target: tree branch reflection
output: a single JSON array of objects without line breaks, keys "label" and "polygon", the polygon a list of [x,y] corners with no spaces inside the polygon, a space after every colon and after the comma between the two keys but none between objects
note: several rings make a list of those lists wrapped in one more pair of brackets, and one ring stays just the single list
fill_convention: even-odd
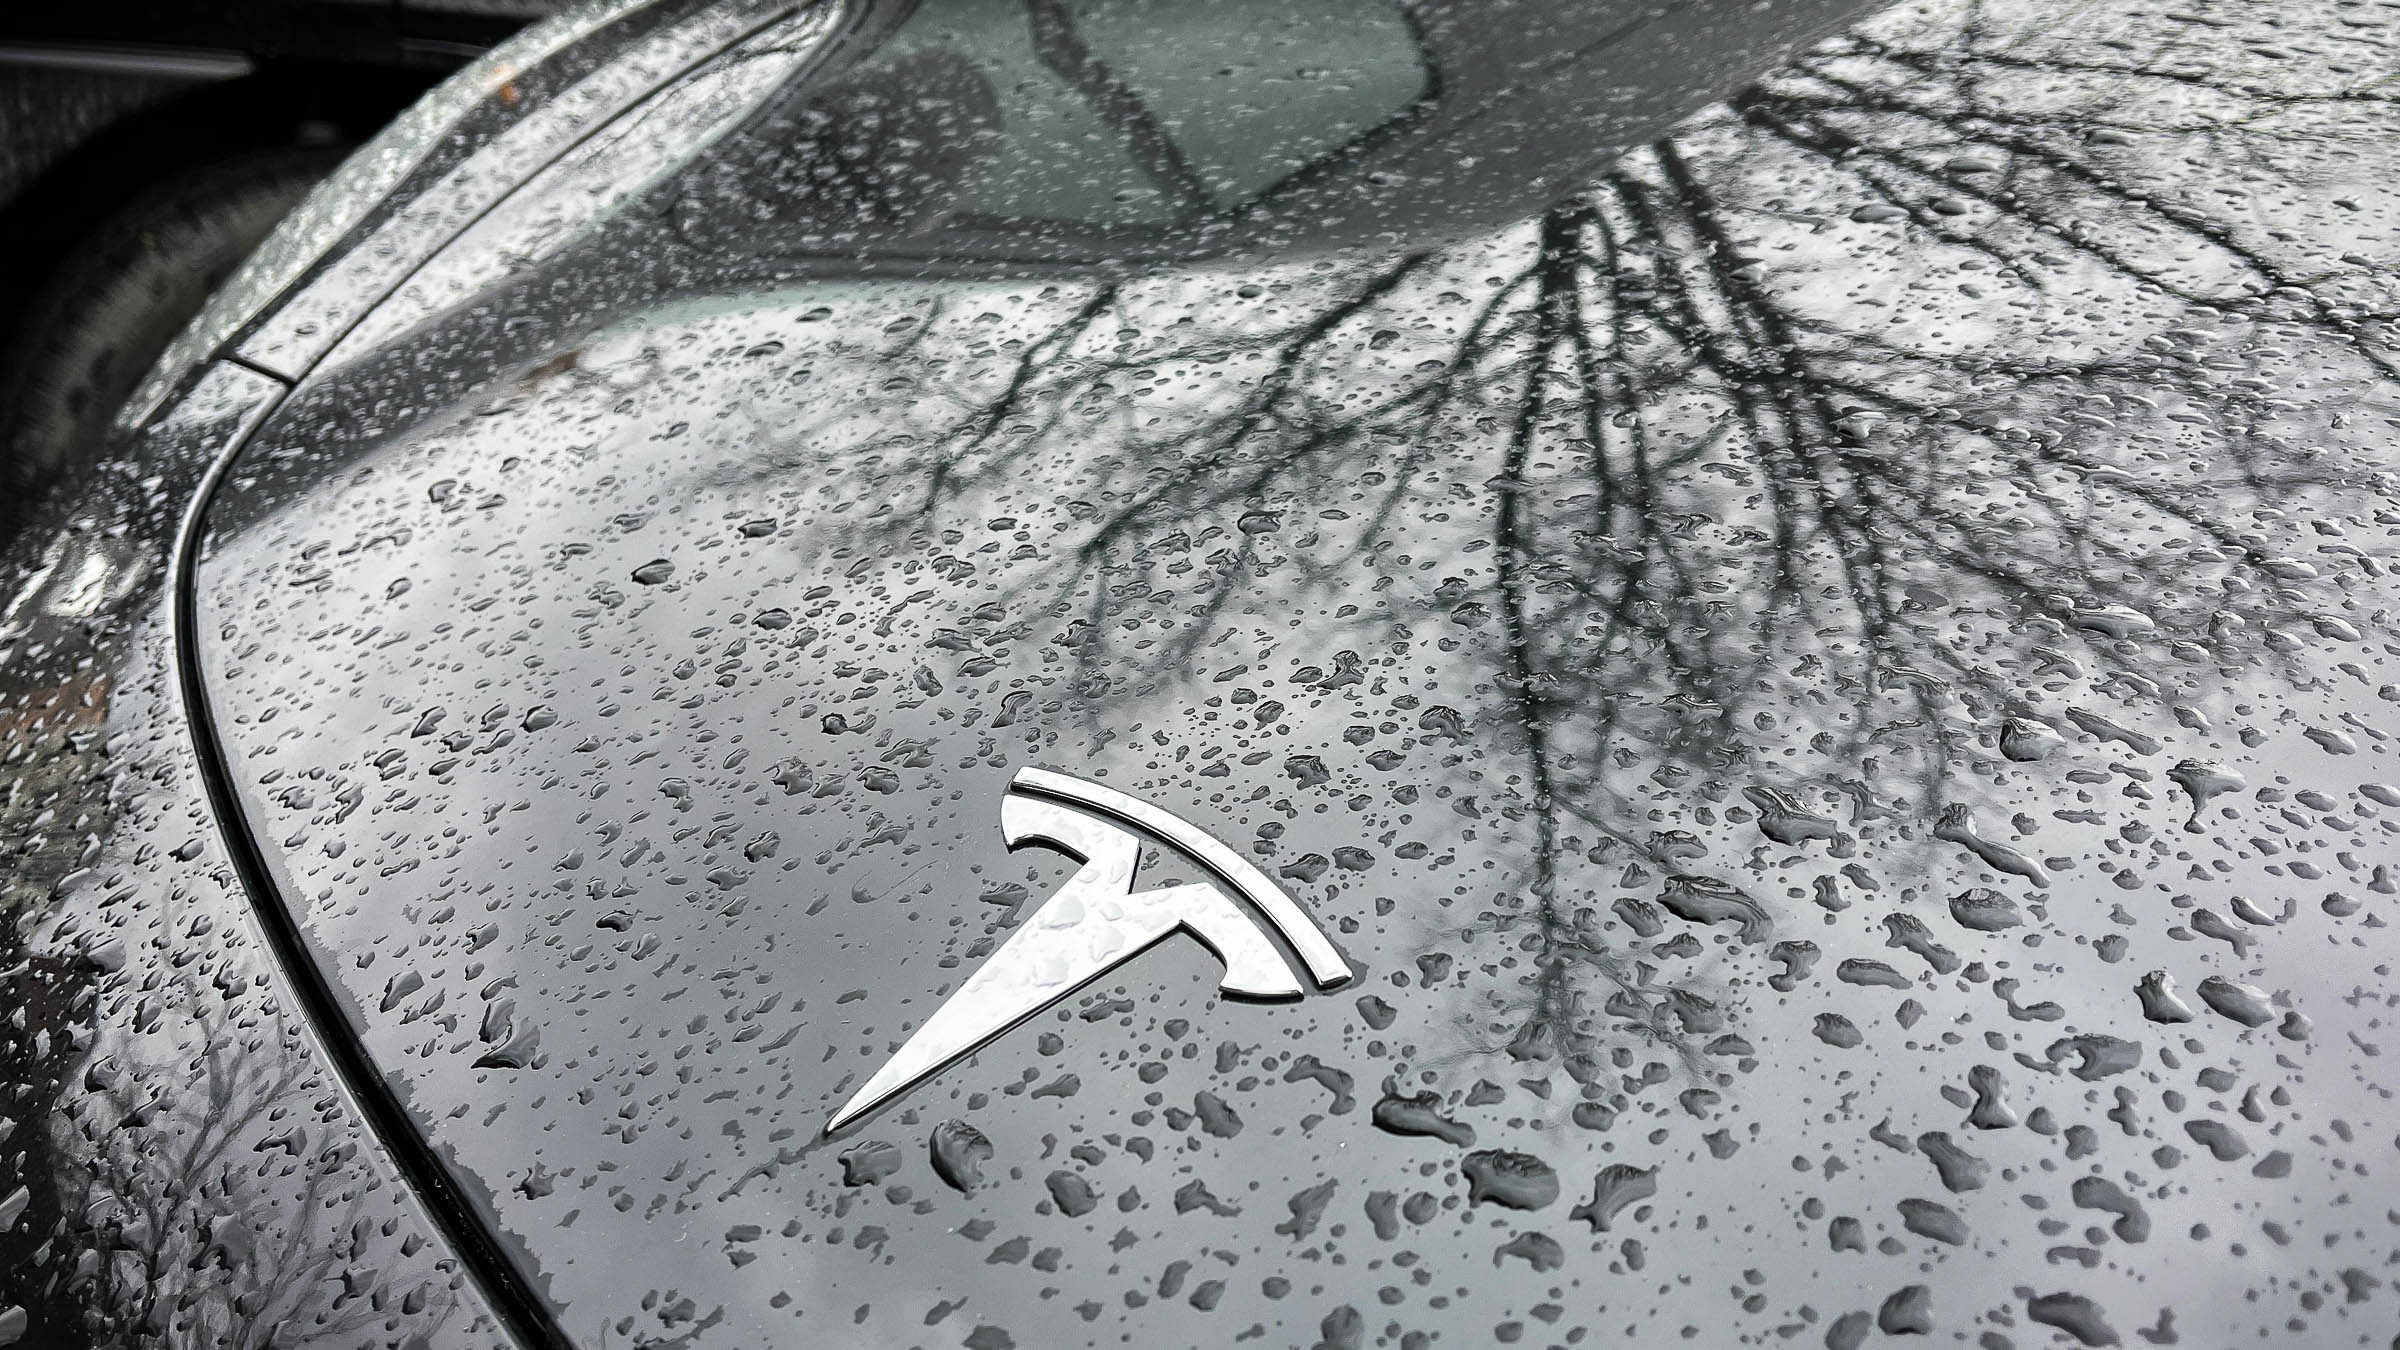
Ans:
[{"label": "tree branch reflection", "polygon": [[[2355,274],[2317,270],[2170,173],[2175,146],[2252,141],[2272,166],[2275,118],[2294,109],[2393,102],[2382,89],[2314,90],[2171,65],[2096,63],[1965,6],[1945,22],[1826,43],[1681,135],[1645,148],[1524,230],[1425,252],[1280,269],[1274,303],[1220,310],[1130,278],[1088,285],[1013,354],[996,391],[956,393],[952,412],[874,444],[924,487],[881,531],[923,545],[950,512],[1069,453],[1092,465],[1082,533],[1015,596],[1084,596],[1068,645],[1082,696],[1096,702],[1187,666],[1241,602],[1302,596],[1431,544],[1456,571],[1488,548],[1482,573],[1350,618],[1354,650],[1437,631],[1471,631],[1497,694],[1479,707],[1473,734],[1522,765],[1529,861],[1523,896],[1486,917],[1493,931],[1525,934],[1530,973],[1505,1042],[1520,1056],[1593,1059],[1626,1029],[1674,1044],[1714,1018],[1681,1015],[1649,962],[1599,917],[1597,863],[1631,863],[1653,878],[1690,872],[1689,835],[1645,830],[1629,783],[1748,775],[1773,811],[1848,799],[1853,818],[1941,816],[2012,718],[2069,727],[2040,685],[2063,675],[2155,703],[2164,667],[2287,666],[2286,629],[2321,622],[2326,600],[2258,522],[2361,481],[2338,445],[2308,435],[2327,414],[2272,378],[2291,344],[2321,354],[2328,376],[2309,398],[2389,397],[2393,308],[2359,301]],[[1425,532],[1431,515],[1485,523],[1464,549]],[[1831,819],[1803,833],[1845,853],[1850,830]],[[1160,594],[1200,597],[1157,634]]]}]

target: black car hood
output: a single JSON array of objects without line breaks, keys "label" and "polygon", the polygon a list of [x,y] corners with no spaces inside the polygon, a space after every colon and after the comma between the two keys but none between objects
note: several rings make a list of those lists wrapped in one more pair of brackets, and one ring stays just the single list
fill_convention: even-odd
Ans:
[{"label": "black car hood", "polygon": [[[2105,1343],[2196,1329],[2344,1344],[2390,1325],[2393,1230],[2377,1195],[2395,1124],[2380,1053],[2394,875],[2391,247],[2391,109],[2330,61],[2264,62],[2252,48],[2389,42],[2330,18],[2306,36],[2033,7],[2011,19],[1909,13],[1827,46],[1552,206],[1450,237],[1184,264],[859,276],[655,270],[640,285],[547,269],[304,388],[234,467],[198,583],[204,672],[246,812],[366,1043],[588,1344],[693,1333],[702,1344],[1378,1343],[1863,1337],[1870,1328]],[[1029,765],[1099,781],[1188,821],[1270,874],[1324,929],[1358,978],[1289,1003],[1222,999],[1209,950],[1169,940],[828,1138],[828,1119],[1074,865],[1001,837],[1007,783]],[[1146,876],[1202,879],[1169,850]],[[2171,41],[2180,65],[2122,57]]]}]

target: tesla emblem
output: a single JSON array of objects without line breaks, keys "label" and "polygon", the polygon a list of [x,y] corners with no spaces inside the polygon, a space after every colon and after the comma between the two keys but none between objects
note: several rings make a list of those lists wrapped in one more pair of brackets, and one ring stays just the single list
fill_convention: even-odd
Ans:
[{"label": "tesla emblem", "polygon": [[[1188,931],[1223,960],[1222,991],[1256,999],[1292,998],[1305,991],[1299,974],[1269,938],[1270,931],[1288,945],[1318,989],[1340,984],[1352,973],[1335,948],[1298,905],[1252,864],[1221,843],[1155,806],[1093,782],[1038,768],[1023,768],[1014,776],[1000,810],[1003,835],[1011,849],[1041,843],[1078,857],[1083,865],[1043,902],[832,1118],[825,1131],[831,1133],[1033,1014],[1059,1001],[1178,930]],[[1142,841],[1133,829],[1170,844],[1205,869],[1214,881],[1137,892],[1134,879]]]}]

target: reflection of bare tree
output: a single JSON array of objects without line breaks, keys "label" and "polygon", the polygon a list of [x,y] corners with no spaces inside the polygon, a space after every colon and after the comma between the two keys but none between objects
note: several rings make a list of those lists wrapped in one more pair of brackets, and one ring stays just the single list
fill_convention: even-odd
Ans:
[{"label": "reflection of bare tree", "polygon": [[[2397,307],[2357,268],[2327,267],[2179,166],[2200,155],[2290,193],[2306,172],[2276,150],[2277,120],[2392,107],[2381,86],[2304,88],[2300,74],[2227,73],[2227,58],[2163,41],[2148,62],[2092,60],[2093,47],[1971,5],[1904,31],[1871,31],[1824,44],[1678,138],[1648,146],[1517,235],[1324,270],[1285,287],[1295,299],[1213,317],[1131,280],[1090,284],[947,420],[880,445],[922,476],[913,530],[983,486],[1034,473],[1069,449],[1113,490],[1087,513],[1068,570],[1030,584],[1085,599],[1068,638],[1087,698],[1190,661],[1267,566],[1280,593],[1376,568],[1433,508],[1483,523],[1444,584],[1353,619],[1362,651],[1404,627],[1471,631],[1494,675],[1478,731],[1522,758],[1532,833],[1531,903],[1494,921],[1532,932],[1533,967],[1518,1053],[1587,1052],[1604,1017],[1674,1037],[1710,1022],[1706,1009],[1677,1003],[1601,933],[1580,854],[1686,873],[1688,852],[1637,826],[1626,787],[1646,777],[1746,772],[1792,842],[1843,836],[1787,788],[1846,794],[1858,819],[1899,810],[1931,820],[2011,719],[2075,730],[2033,692],[2047,678],[2154,701],[2164,672],[2281,661],[2289,630],[2336,624],[2258,517],[2336,492],[2351,474],[2312,400],[2389,400]],[[1150,421],[1107,420],[1128,387],[1230,368],[1238,376]],[[1180,595],[1171,633],[1121,622],[1124,598]],[[2259,375],[2306,348],[2323,376],[2307,396]],[[1601,1008],[1583,999],[1584,972],[1603,977]]]},{"label": "reflection of bare tree", "polygon": [[34,956],[14,971],[25,1033],[0,1044],[13,1086],[14,1149],[24,1162],[6,1236],[11,1259],[4,1291],[29,1343],[133,1347],[177,1344],[265,1348],[298,1331],[339,1337],[448,1299],[447,1292],[425,1287],[395,1300],[388,1272],[375,1268],[363,1247],[373,1240],[347,1150],[321,1146],[312,1127],[320,1095],[292,1057],[246,1053],[260,1031],[188,988],[145,994],[137,1025],[156,1027],[170,996],[202,1009],[192,1064],[134,1064],[115,1054],[90,1055],[94,985],[109,978],[87,960]]},{"label": "reflection of bare tree", "polygon": [[[9,640],[24,640],[0,729],[0,757],[14,769],[0,800],[13,849],[0,897],[0,1065],[0,1132],[14,1165],[0,1187],[0,1328],[27,1345],[260,1347],[441,1320],[453,1296],[436,1281],[412,1287],[378,1255],[394,1239],[370,1220],[360,1158],[320,1122],[336,1104],[245,967],[208,962],[209,925],[178,914],[168,892],[143,897],[165,911],[108,915],[131,896],[100,900],[101,921],[87,924],[106,840],[118,843],[144,828],[126,786],[145,772],[110,752],[115,672],[126,664],[115,629],[91,618],[117,604],[135,610],[154,601],[147,570],[112,587],[99,567],[52,566],[43,584],[29,587]],[[151,921],[179,943],[173,978],[137,977],[128,947],[141,942]],[[74,917],[50,933],[43,926],[61,908]]]},{"label": "reflection of bare tree", "polygon": [[80,1343],[114,1346],[173,1344],[266,1347],[297,1333],[339,1340],[405,1312],[412,1320],[451,1296],[435,1286],[401,1290],[375,1262],[368,1245],[383,1240],[368,1221],[349,1147],[324,1143],[315,1127],[321,1093],[294,1056],[245,1053],[245,1046],[269,1030],[237,1023],[231,1012],[196,988],[179,991],[198,1011],[192,1063],[136,1066],[105,1055],[81,1067],[84,1091],[57,1127],[74,1135],[66,1154],[83,1161],[62,1176],[58,1249],[98,1257],[52,1273],[64,1301],[81,1310]]},{"label": "reflection of bare tree", "polygon": [[[53,906],[59,886],[88,863],[90,847],[113,813],[104,723],[113,682],[89,677],[26,690],[0,720],[0,748],[12,770],[0,800],[0,838],[7,841],[6,867],[0,871],[0,1002],[10,1013],[0,1024],[0,1084],[7,1089],[0,1124],[15,1165],[0,1186],[0,1316],[22,1318],[21,1341],[67,1343],[79,1330],[79,1304],[56,1275],[62,1208],[54,1151],[44,1129],[68,1094],[94,1019],[94,963],[41,950],[27,935]],[[0,641],[12,646],[29,634],[47,638],[38,608],[35,617],[11,612]]]},{"label": "reflection of bare tree", "polygon": [[10,1089],[5,1116],[14,1167],[0,1205],[9,1221],[0,1225],[0,1312],[23,1319],[23,1340],[70,1336],[77,1325],[78,1305],[61,1287],[46,1249],[61,1226],[60,1196],[49,1141],[41,1136],[41,1125],[52,1117],[70,1081],[80,1037],[88,1031],[90,972],[84,962],[27,954],[16,938],[12,913],[6,946],[0,953],[10,972],[7,987],[12,1017],[0,1026],[0,1080]]}]

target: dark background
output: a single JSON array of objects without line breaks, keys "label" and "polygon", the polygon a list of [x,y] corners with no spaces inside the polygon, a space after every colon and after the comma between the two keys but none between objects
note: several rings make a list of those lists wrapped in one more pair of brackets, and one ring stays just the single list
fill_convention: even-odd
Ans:
[{"label": "dark background", "polygon": [[0,488],[0,534],[43,485],[96,448],[118,404],[207,295],[327,170],[432,85],[527,22],[563,7],[563,0],[102,0],[20,6],[0,20],[0,259]]}]

